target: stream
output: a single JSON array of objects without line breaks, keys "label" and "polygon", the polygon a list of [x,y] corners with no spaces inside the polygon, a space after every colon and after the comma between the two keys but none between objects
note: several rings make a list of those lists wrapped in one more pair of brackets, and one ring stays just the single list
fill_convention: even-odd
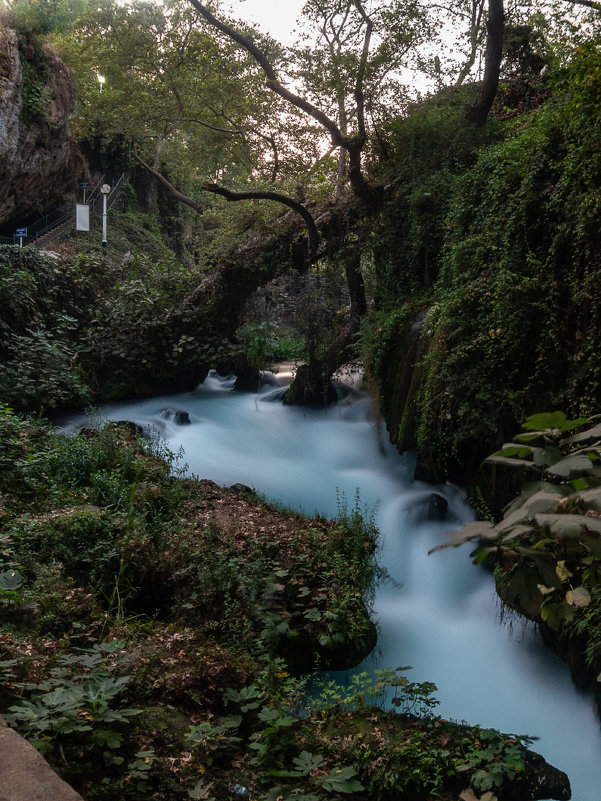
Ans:
[{"label": "stream", "polygon": [[[428,519],[429,499],[434,487],[413,481],[411,458],[399,456],[374,417],[369,397],[352,391],[337,406],[321,410],[282,406],[273,379],[257,394],[232,392],[233,378],[210,377],[192,393],[107,405],[96,414],[103,419],[126,420],[157,428],[171,450],[182,449],[190,473],[222,484],[245,483],[269,498],[305,512],[337,516],[337,497],[343,494],[352,509],[358,490],[361,506],[372,510],[382,537],[380,560],[393,580],[379,586],[373,611],[381,631],[376,651],[356,671],[411,664],[411,681],[432,681],[437,685],[438,715],[540,739],[532,747],[555,766],[569,773],[574,801],[601,801],[601,729],[592,696],[573,687],[567,667],[543,644],[531,625],[501,623],[491,574],[470,564],[470,547],[450,548],[428,556],[428,550],[442,541],[448,528],[459,528],[474,516],[459,492],[447,486],[435,489],[448,501],[448,522]],[[176,424],[172,410],[188,411],[191,424]],[[67,430],[91,421],[81,416],[65,422]],[[282,386],[290,377],[284,374],[276,378]]]}]

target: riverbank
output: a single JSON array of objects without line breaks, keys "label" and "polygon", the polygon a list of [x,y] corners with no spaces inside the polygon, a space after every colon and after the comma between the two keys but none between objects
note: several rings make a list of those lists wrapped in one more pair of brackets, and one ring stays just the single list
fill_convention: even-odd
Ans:
[{"label": "riverbank", "polygon": [[[375,531],[355,507],[342,506],[338,521],[309,518],[272,508],[244,487],[222,489],[212,482],[172,478],[177,459],[156,442],[137,440],[133,428],[111,425],[70,438],[54,434],[44,425],[22,421],[4,410],[2,416],[2,663],[0,700],[5,718],[37,746],[61,775],[89,801],[146,797],[158,799],[292,796],[337,797],[351,792],[358,800],[369,797],[452,798],[471,784],[479,795],[489,783],[500,798],[511,798],[509,787],[534,774],[525,742],[487,730],[448,723],[436,718],[432,684],[409,681],[401,671],[381,674],[375,683],[363,675],[348,690],[326,686],[323,701],[314,695],[308,704],[304,680],[296,675],[318,656],[322,666],[356,663],[373,646],[373,629],[364,600],[375,577]],[[520,798],[568,797],[566,776],[544,766],[544,790]],[[386,690],[397,693],[400,716],[368,708]]]}]

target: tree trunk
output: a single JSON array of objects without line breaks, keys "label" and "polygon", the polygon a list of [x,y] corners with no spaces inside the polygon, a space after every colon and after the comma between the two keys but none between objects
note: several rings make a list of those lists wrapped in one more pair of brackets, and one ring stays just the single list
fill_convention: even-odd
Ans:
[{"label": "tree trunk", "polygon": [[349,321],[343,330],[330,345],[324,355],[299,367],[294,380],[284,398],[284,403],[302,405],[327,405],[336,401],[336,394],[331,383],[331,378],[334,372],[354,357],[354,337],[358,333],[361,320],[367,310],[365,288],[361,268],[361,252],[356,248],[344,255],[345,272],[351,300]]},{"label": "tree trunk", "polygon": [[485,123],[497,93],[503,50],[504,20],[504,11],[503,0],[489,0],[489,15],[487,23],[487,39],[485,55],[485,71],[476,103],[468,110],[466,117],[468,121],[479,127]]}]

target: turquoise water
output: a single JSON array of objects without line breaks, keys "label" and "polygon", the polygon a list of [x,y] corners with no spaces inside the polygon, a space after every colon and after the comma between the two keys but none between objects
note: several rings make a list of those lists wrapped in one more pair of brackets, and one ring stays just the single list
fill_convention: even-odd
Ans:
[{"label": "turquoise water", "polygon": [[[434,488],[411,481],[411,462],[397,454],[373,417],[369,398],[355,394],[327,411],[285,407],[279,402],[266,400],[273,387],[258,395],[231,392],[233,381],[213,376],[193,393],[111,405],[100,412],[105,418],[130,420],[158,429],[172,450],[182,447],[191,473],[224,485],[240,482],[304,512],[336,516],[337,494],[344,493],[352,506],[358,488],[362,504],[373,509],[383,538],[380,559],[394,580],[379,587],[373,611],[381,630],[378,649],[359,669],[413,665],[410,676],[413,681],[431,681],[437,684],[440,715],[509,732],[540,737],[534,748],[570,776],[574,801],[598,801],[601,797],[601,730],[591,696],[574,689],[566,666],[544,647],[531,626],[501,624],[491,575],[469,562],[469,548],[447,549],[428,556],[428,550],[442,541],[450,523],[423,521],[423,504]],[[446,486],[437,488],[448,500],[451,525],[457,529],[473,515],[457,491]],[[191,425],[175,425],[165,409],[180,409],[189,412]]]}]

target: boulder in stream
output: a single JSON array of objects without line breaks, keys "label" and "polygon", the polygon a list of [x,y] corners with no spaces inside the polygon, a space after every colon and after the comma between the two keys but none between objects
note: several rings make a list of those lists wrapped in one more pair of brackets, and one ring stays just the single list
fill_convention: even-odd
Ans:
[{"label": "boulder in stream", "polygon": [[187,425],[191,424],[189,413],[187,411],[183,410],[168,408],[160,410],[160,414],[163,419],[173,421],[177,425]]}]

